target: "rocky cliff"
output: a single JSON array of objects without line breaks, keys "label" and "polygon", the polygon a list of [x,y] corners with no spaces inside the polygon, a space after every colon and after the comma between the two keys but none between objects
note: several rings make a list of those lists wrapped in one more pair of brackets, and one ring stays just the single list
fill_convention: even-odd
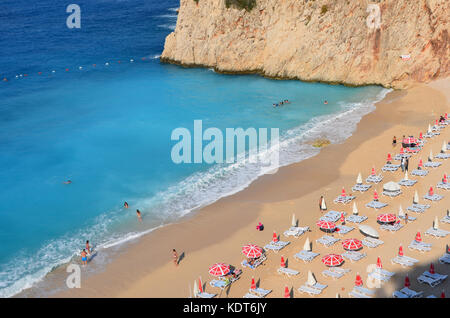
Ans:
[{"label": "rocky cliff", "polygon": [[424,82],[449,75],[450,38],[449,29],[450,0],[383,0],[377,1],[355,0],[256,0],[255,5],[251,10],[240,9],[236,4],[227,8],[226,0],[181,0],[176,29],[166,39],[161,61],[189,66],[214,67],[218,72],[257,73],[270,77],[339,83],[353,85],[380,84],[386,87],[404,88],[415,82]]}]

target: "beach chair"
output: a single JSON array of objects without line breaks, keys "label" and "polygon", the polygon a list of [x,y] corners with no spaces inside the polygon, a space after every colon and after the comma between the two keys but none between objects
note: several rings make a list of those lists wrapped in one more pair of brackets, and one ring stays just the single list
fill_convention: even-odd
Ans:
[{"label": "beach chair", "polygon": [[355,229],[353,228],[355,227],[351,227],[343,225],[339,225],[338,227],[337,225],[338,232],[337,230],[337,234],[342,235],[346,234]]},{"label": "beach chair", "polygon": [[438,201],[442,199],[443,197],[444,196],[434,193],[436,194],[431,195],[431,196],[428,194],[425,195],[424,198],[425,199],[432,201]]},{"label": "beach chair", "polygon": [[370,296],[374,296],[375,295],[375,291],[368,289],[362,286],[354,286],[354,288],[353,289],[360,293]]},{"label": "beach chair", "polygon": [[403,157],[404,158],[407,159],[411,157],[411,154],[403,153],[405,154],[398,154],[394,156],[394,160],[401,161]]},{"label": "beach chair", "polygon": [[324,235],[324,236],[316,240],[316,242],[321,244],[327,247],[328,247],[334,244],[340,240],[340,239],[335,238],[327,235]]},{"label": "beach chair", "polygon": [[446,215],[447,216],[444,216],[441,220],[442,223],[445,223],[450,224],[450,216]]},{"label": "beach chair", "polygon": [[450,154],[443,153],[440,153],[434,157],[438,159],[443,159],[445,160],[449,158],[450,156]]},{"label": "beach chair", "polygon": [[385,243],[381,240],[374,238],[370,237],[366,237],[362,240],[362,244],[366,246],[371,248],[375,248],[380,245],[384,244]]},{"label": "beach chair", "polygon": [[380,174],[378,175],[374,175],[376,176],[370,175],[370,176],[366,178],[366,182],[375,183],[375,184],[379,183],[383,180],[383,176]]},{"label": "beach chair", "polygon": [[212,298],[218,295],[216,294],[212,294],[205,292],[201,292],[203,293],[197,293],[196,296],[198,298]]},{"label": "beach chair", "polygon": [[353,215],[353,214],[344,219],[347,221],[345,222],[356,223],[361,223],[367,220],[367,216],[357,215]]},{"label": "beach chair", "polygon": [[374,272],[377,272],[384,276],[389,277],[391,277],[395,275],[395,272],[391,272],[386,270],[383,268],[376,268],[375,267]]},{"label": "beach chair", "polygon": [[380,226],[380,229],[385,230],[387,230],[391,232],[395,232],[402,228],[404,226],[399,222],[396,223],[392,225],[388,224],[384,224]]},{"label": "beach chair", "polygon": [[423,274],[417,278],[417,281],[420,283],[425,283],[431,286],[432,287],[434,287],[442,283],[442,280],[437,278],[432,278]]},{"label": "beach chair", "polygon": [[442,264],[450,264],[450,254],[446,253],[441,257],[439,258],[439,262]]},{"label": "beach chair", "polygon": [[[395,291],[393,296],[397,298],[421,298],[423,294],[423,292],[422,291],[418,292],[415,291],[408,288],[409,287],[404,287],[399,291]],[[402,296],[403,295],[405,296]]]},{"label": "beach chair", "polygon": [[388,204],[381,202],[373,200],[372,201],[365,205],[365,206],[369,208],[380,209],[387,206]]},{"label": "beach chair", "polygon": [[256,259],[253,265],[251,265],[249,264],[247,259],[243,260],[241,263],[242,266],[244,267],[248,267],[252,269],[254,269],[258,267],[260,265],[267,259],[265,255],[266,254],[262,254],[261,256]]},{"label": "beach chair", "polygon": [[271,250],[277,253],[278,251],[282,249],[289,244],[291,243],[287,241],[279,241],[275,242],[271,241],[271,242],[266,245],[265,245],[264,249],[269,250]]},{"label": "beach chair", "polygon": [[428,172],[428,171],[423,169],[419,170],[420,169],[416,169],[412,171],[411,174],[417,176],[423,177],[427,176]]},{"label": "beach chair", "polygon": [[272,290],[268,290],[264,289],[257,287],[259,288],[251,289],[250,288],[249,293],[254,294],[262,298],[266,296],[272,292]]},{"label": "beach chair", "polygon": [[340,255],[343,257],[350,260],[351,262],[355,262],[358,261],[363,258],[366,257],[366,253],[363,253],[355,251],[347,251]]},{"label": "beach chair", "polygon": [[354,192],[358,191],[360,192],[364,192],[368,191],[371,187],[371,185],[367,184],[356,184],[352,187],[352,191]]},{"label": "beach chair", "polygon": [[400,166],[400,164],[386,164],[382,167],[382,171],[387,172],[394,172],[398,170]]},{"label": "beach chair", "polygon": [[[408,215],[408,221],[414,221],[418,218],[412,216]],[[400,219],[401,219],[405,220],[406,218],[406,216],[400,215],[396,216]]]},{"label": "beach chair", "polygon": [[307,251],[303,250],[298,253],[294,255],[294,258],[299,260],[303,260],[305,262],[311,262],[315,257],[319,255],[319,253],[315,253],[311,251]]},{"label": "beach chair", "polygon": [[292,227],[287,230],[283,233],[285,237],[293,236],[297,238],[299,237],[309,230],[309,229],[308,225],[307,227]]},{"label": "beach chair", "polygon": [[425,232],[426,235],[428,235],[436,237],[443,237],[447,236],[450,232],[445,230],[440,229],[436,229],[432,227]]},{"label": "beach chair", "polygon": [[280,274],[284,274],[288,276],[289,277],[294,276],[299,274],[299,271],[294,270],[289,268],[283,267],[281,267],[276,271]]},{"label": "beach chair", "polygon": [[397,256],[392,259],[391,260],[392,264],[398,264],[404,267],[410,267],[415,265],[415,263],[410,261],[406,259],[401,256]]},{"label": "beach chair", "polygon": [[262,298],[262,297],[255,294],[250,293],[246,293],[243,297],[244,298]]},{"label": "beach chair", "polygon": [[233,282],[230,280],[214,279],[209,282],[209,283],[212,287],[216,287],[222,289],[222,290],[231,284]]},{"label": "beach chair", "polygon": [[410,249],[413,250],[417,250],[421,252],[424,252],[431,251],[431,244],[421,244],[424,242],[420,242],[420,243],[414,240],[408,245],[409,250]]},{"label": "beach chair", "polygon": [[353,289],[349,294],[350,297],[357,298],[373,298],[370,296],[360,292],[357,290]]},{"label": "beach chair", "polygon": [[346,204],[350,202],[357,197],[348,195],[344,196],[341,195],[337,197],[334,201],[334,203],[342,203]]},{"label": "beach chair", "polygon": [[303,285],[297,290],[301,293],[307,293],[312,296],[321,294],[322,290],[314,288],[311,287],[306,285]]},{"label": "beach chair", "polygon": [[423,164],[425,168],[426,167],[435,168],[439,167],[442,163],[440,162],[433,162],[429,161]]},{"label": "beach chair", "polygon": [[336,272],[334,272],[329,269],[322,271],[322,275],[325,276],[332,277],[333,279],[337,279],[343,276],[344,274]]},{"label": "beach chair", "polygon": [[407,208],[407,210],[418,213],[423,213],[427,210],[426,209],[430,208],[430,205],[416,204],[415,202],[413,205]]},{"label": "beach chair", "polygon": [[411,180],[413,179],[404,180],[404,179],[398,182],[398,184],[402,186],[410,187],[414,185],[419,181],[415,180]]},{"label": "beach chair", "polygon": [[432,295],[430,295],[425,298],[438,298],[436,296],[431,294]]},{"label": "beach chair", "polygon": [[394,298],[410,298],[409,295],[403,293],[399,291],[394,291],[392,295],[393,295]]},{"label": "beach chair", "polygon": [[450,189],[450,183],[445,183],[441,181],[442,182],[438,183],[436,187],[439,188],[443,189],[448,190]]},{"label": "beach chair", "polygon": [[385,282],[389,281],[390,277],[391,276],[386,276],[381,274],[381,273],[377,271],[374,271],[368,274],[368,276],[372,278],[381,282]]},{"label": "beach chair", "polygon": [[320,220],[332,222],[335,222],[339,220],[341,216],[342,213],[344,214],[344,217],[347,213],[346,212],[340,212],[332,210],[331,210],[321,217]]}]

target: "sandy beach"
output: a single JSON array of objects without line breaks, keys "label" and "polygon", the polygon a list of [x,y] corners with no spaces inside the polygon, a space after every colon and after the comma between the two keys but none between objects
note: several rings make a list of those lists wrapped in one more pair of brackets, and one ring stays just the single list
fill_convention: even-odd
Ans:
[{"label": "sandy beach", "polygon": [[[324,148],[317,156],[280,169],[276,174],[261,177],[246,189],[234,195],[227,197],[184,218],[177,223],[158,229],[136,241],[124,245],[119,255],[100,272],[83,280],[81,289],[64,290],[54,297],[191,297],[194,280],[201,277],[206,286],[206,292],[219,293],[218,297],[241,297],[248,291],[252,276],[259,282],[261,288],[274,290],[266,297],[283,297],[285,285],[292,289],[293,297],[311,297],[307,294],[301,294],[297,289],[306,282],[308,270],[312,271],[319,283],[329,285],[318,297],[347,297],[353,287],[356,275],[360,272],[363,282],[367,281],[367,267],[380,257],[385,269],[396,273],[394,277],[377,290],[377,297],[391,297],[393,291],[402,288],[407,273],[411,281],[411,289],[424,292],[425,297],[432,294],[438,297],[443,289],[450,296],[449,279],[434,288],[418,283],[416,278],[434,263],[436,273],[450,274],[448,265],[439,264],[437,260],[444,252],[448,238],[436,238],[423,234],[431,227],[436,215],[440,220],[445,214],[450,202],[450,195],[435,186],[446,172],[450,171],[450,160],[443,160],[439,168],[429,168],[429,175],[423,178],[410,175],[410,179],[418,179],[418,183],[410,188],[402,187],[403,194],[395,198],[381,196],[382,185],[389,181],[400,181],[404,175],[400,169],[396,172],[383,172],[384,180],[364,193],[353,193],[357,198],[349,204],[334,204],[333,200],[340,194],[343,186],[349,194],[359,172],[366,178],[370,173],[373,166],[379,174],[389,152],[393,156],[400,151],[402,135],[417,135],[427,131],[428,124],[433,124],[435,119],[449,110],[450,80],[446,79],[426,85],[420,83],[410,89],[390,92],[385,99],[376,105],[376,110],[364,117],[358,125],[356,132],[342,144],[333,144]],[[340,241],[328,248],[314,242],[324,234],[315,224],[323,213],[319,211],[318,204],[321,194],[325,197],[328,209],[352,213],[352,206],[355,201],[360,214],[369,217],[363,224],[376,228],[385,244],[375,248],[364,247],[361,251],[368,255],[358,262],[346,261],[341,267],[352,271],[337,280],[322,276],[321,272],[327,268],[321,261],[322,256],[332,253],[340,254],[344,252]],[[409,223],[397,232],[382,231],[376,221],[376,216],[381,213],[398,213],[400,203],[404,210],[411,205],[415,189],[417,190],[422,204],[429,203],[432,207],[422,214],[407,212],[418,219]],[[241,246],[251,243],[263,246],[271,241],[273,231],[280,235],[280,240],[292,242],[278,253],[267,251],[267,261],[254,270],[239,265],[245,257],[241,252]],[[208,274],[208,267],[217,262],[224,262],[244,270],[240,279],[224,290],[209,286],[209,281],[214,278]],[[450,140],[450,126],[441,131],[440,135],[428,140],[422,150],[410,159],[409,173],[415,169],[421,158],[425,163],[431,149],[434,155],[438,154],[444,141]],[[406,255],[418,259],[419,263],[409,269],[390,263],[402,243]],[[312,243],[312,251],[321,254],[310,263],[295,260],[293,256],[302,249],[307,237]],[[290,227],[293,212],[299,221],[299,226],[310,226],[310,231],[297,238],[283,236],[283,232]],[[410,251],[407,247],[419,230],[422,234],[424,241],[433,244],[431,252]],[[277,274],[282,255],[287,260],[288,268],[299,270],[299,274],[290,278]],[[366,208],[365,204],[372,200],[374,189],[379,193],[381,202],[387,202],[388,206],[378,211]],[[431,203],[423,198],[431,185],[438,194],[445,195],[441,201]],[[338,238],[363,238],[356,223],[346,223],[356,229],[345,235],[333,234]],[[183,256],[178,267],[173,266],[171,251],[174,247]],[[264,231],[256,231],[255,227],[258,222],[264,223]],[[450,225],[440,223],[440,228],[450,231]],[[391,146],[393,136],[397,137],[398,143],[396,147]]]}]

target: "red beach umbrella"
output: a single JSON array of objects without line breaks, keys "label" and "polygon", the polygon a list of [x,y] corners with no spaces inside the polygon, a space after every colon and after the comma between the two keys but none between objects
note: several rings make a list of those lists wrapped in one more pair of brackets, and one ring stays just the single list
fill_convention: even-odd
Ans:
[{"label": "red beach umbrella", "polygon": [[345,219],[344,214],[342,211],[340,221],[343,223],[345,223]]},{"label": "red beach umbrella", "polygon": [[281,256],[281,265],[280,266],[284,268],[285,267],[286,267],[285,261],[283,256]]},{"label": "red beach umbrella", "polygon": [[203,288],[201,279],[200,276],[198,280],[199,282],[199,289],[200,293],[203,293]]},{"label": "red beach umbrella", "polygon": [[254,277],[252,277],[251,285],[251,289],[256,289],[256,285]]},{"label": "red beach umbrella", "polygon": [[440,298],[446,298],[444,290],[443,290],[441,294]]},{"label": "red beach umbrella", "polygon": [[430,195],[428,196],[433,196],[434,194],[433,188],[431,185],[428,193]]},{"label": "red beach umbrella", "polygon": [[398,255],[400,256],[404,256],[403,249],[402,245],[401,247],[400,245]]},{"label": "red beach umbrella", "polygon": [[420,242],[422,242],[421,233],[419,232],[416,234],[415,241]]},{"label": "red beach umbrella", "polygon": [[407,287],[411,286],[410,285],[410,281],[408,275],[406,275],[405,280],[404,286]]},{"label": "red beach umbrella", "polygon": [[343,186],[341,196],[344,197],[346,197],[346,192]]},{"label": "red beach umbrella", "polygon": [[387,160],[388,162],[392,161],[392,158],[390,153],[388,153]]},{"label": "red beach umbrella", "polygon": [[430,266],[429,272],[432,274],[435,274],[434,265],[435,264],[431,263]]},{"label": "red beach umbrella", "polygon": [[396,221],[396,215],[392,214],[381,214],[377,216],[377,220],[382,223],[392,223]]},{"label": "red beach umbrella", "polygon": [[248,258],[256,258],[261,256],[262,254],[262,249],[258,246],[253,244],[249,244],[242,247],[242,253]]},{"label": "red beach umbrella", "polygon": [[377,259],[377,266],[376,264],[377,268],[382,269],[382,264],[381,259],[379,256]]},{"label": "red beach umbrella", "polygon": [[363,284],[362,278],[361,277],[359,273],[357,273],[355,283],[356,286],[362,286]]},{"label": "red beach umbrella", "polygon": [[344,260],[342,257],[342,256],[335,254],[327,254],[329,255],[325,255],[322,259],[322,263],[326,265],[327,266],[332,267],[341,265],[344,261]]},{"label": "red beach umbrella", "polygon": [[273,238],[272,241],[275,242],[279,241],[278,240],[278,238],[276,233],[274,230],[273,234]]},{"label": "red beach umbrella", "polygon": [[290,292],[288,286],[285,286],[284,298],[290,298]]},{"label": "red beach umbrella", "polygon": [[321,229],[326,230],[332,230],[336,229],[336,224],[332,222],[320,220],[316,223]]},{"label": "red beach umbrella", "polygon": [[374,176],[376,175],[374,166],[371,171],[371,175]]},{"label": "red beach umbrella", "polygon": [[222,276],[227,275],[230,271],[230,267],[228,264],[220,263],[216,263],[209,268],[209,273],[214,276]]},{"label": "red beach umbrella", "polygon": [[378,201],[378,194],[376,190],[374,190],[374,200],[377,201]]},{"label": "red beach umbrella", "polygon": [[343,248],[347,250],[358,250],[362,248],[362,242],[359,240],[355,238],[351,238],[353,239],[347,239],[343,241],[342,242]]}]

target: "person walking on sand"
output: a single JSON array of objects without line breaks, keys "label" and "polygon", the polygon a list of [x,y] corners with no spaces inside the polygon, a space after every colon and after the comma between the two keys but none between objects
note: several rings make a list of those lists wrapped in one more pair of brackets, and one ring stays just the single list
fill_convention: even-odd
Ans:
[{"label": "person walking on sand", "polygon": [[89,240],[87,240],[86,243],[86,249],[88,254],[91,254],[91,248],[90,250]]},{"label": "person walking on sand", "polygon": [[137,216],[139,221],[142,222],[142,218],[141,213],[138,208],[136,211]]},{"label": "person walking on sand", "polygon": [[84,248],[81,253],[81,260],[83,265],[87,265],[87,254]]},{"label": "person walking on sand", "polygon": [[405,224],[409,223],[408,222],[408,213],[405,213]]},{"label": "person walking on sand", "polygon": [[172,252],[173,256],[173,261],[176,267],[177,265],[178,267],[178,255],[175,249],[174,248]]},{"label": "person walking on sand", "polygon": [[392,144],[394,148],[395,147],[397,142],[396,137],[395,135],[393,138]]}]

